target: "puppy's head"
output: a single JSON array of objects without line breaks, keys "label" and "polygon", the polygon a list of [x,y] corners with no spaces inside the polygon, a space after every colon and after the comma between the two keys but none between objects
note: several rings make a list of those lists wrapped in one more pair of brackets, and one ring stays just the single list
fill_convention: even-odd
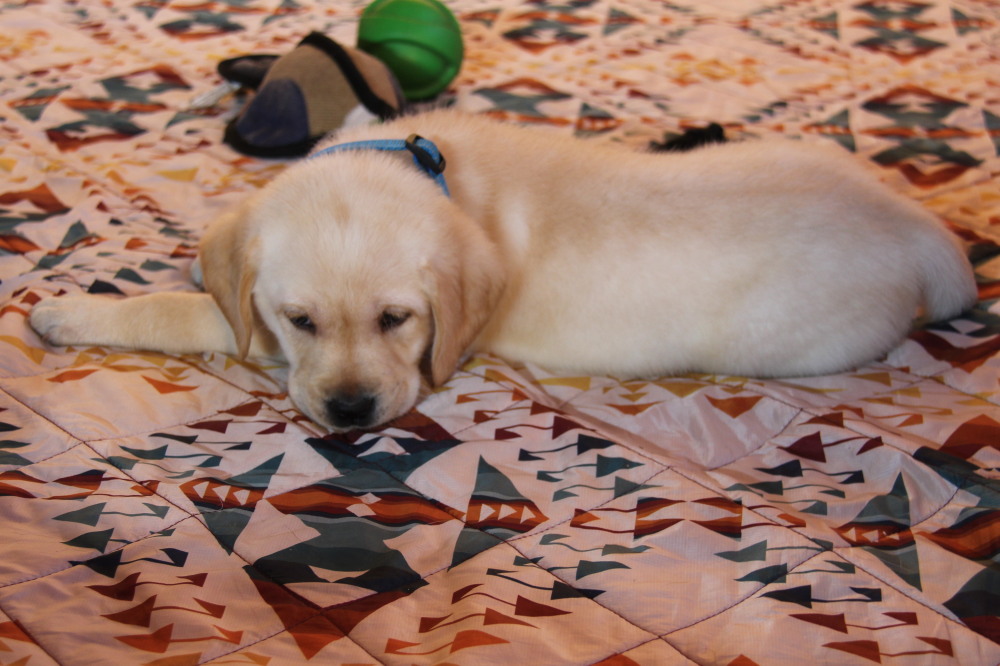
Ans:
[{"label": "puppy's head", "polygon": [[201,250],[205,287],[215,298],[231,326],[241,355],[248,353],[252,335],[270,335],[290,366],[289,391],[293,402],[314,421],[333,430],[375,427],[409,410],[429,387],[445,382],[487,319],[502,292],[503,276],[494,246],[480,229],[427,178],[392,155],[358,154],[306,162],[292,168],[251,199],[240,211],[220,221],[206,236]]}]

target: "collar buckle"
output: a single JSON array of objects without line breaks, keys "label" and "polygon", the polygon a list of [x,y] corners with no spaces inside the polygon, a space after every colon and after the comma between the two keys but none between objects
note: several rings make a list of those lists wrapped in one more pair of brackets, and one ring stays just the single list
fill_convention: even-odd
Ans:
[{"label": "collar buckle", "polygon": [[[446,166],[445,156],[437,151],[433,143],[416,134],[411,134],[404,142],[405,148],[412,153],[416,162],[425,170],[434,176],[438,176],[442,174]],[[420,145],[422,142],[437,153],[437,157]]]}]

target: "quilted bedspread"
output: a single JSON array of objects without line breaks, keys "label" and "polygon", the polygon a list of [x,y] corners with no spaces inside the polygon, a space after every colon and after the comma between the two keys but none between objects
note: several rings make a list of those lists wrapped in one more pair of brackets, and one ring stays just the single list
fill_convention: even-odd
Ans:
[{"label": "quilted bedspread", "polygon": [[352,46],[364,0],[5,0],[0,12],[0,664],[593,664],[1000,664],[1000,143],[1000,2],[982,0],[448,0],[462,27],[466,53],[461,73],[436,103],[637,149],[714,121],[734,140],[785,135],[858,153],[861,167],[940,214],[967,242],[980,281],[980,305],[959,319],[916,330],[882,361],[839,375],[782,380],[691,374],[644,381],[559,374],[485,355],[475,357],[416,409],[381,431],[332,436],[305,419],[287,397],[285,368],[214,354],[179,356],[93,347],[52,347],[32,332],[25,317],[41,298],[83,291],[115,296],[193,289],[189,268],[210,219],[282,171],[287,162],[240,156],[220,139],[241,98],[191,104],[221,82],[215,68],[222,59],[250,53],[285,53],[312,29]]}]

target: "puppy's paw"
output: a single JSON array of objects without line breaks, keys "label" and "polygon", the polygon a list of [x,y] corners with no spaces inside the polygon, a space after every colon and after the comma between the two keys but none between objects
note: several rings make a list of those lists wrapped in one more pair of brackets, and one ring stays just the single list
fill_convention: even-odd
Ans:
[{"label": "puppy's paw", "polygon": [[104,318],[103,314],[108,304],[108,298],[92,295],[81,294],[45,299],[34,305],[29,316],[29,322],[33,329],[44,339],[51,344],[58,346],[92,343],[99,343],[100,334]]}]

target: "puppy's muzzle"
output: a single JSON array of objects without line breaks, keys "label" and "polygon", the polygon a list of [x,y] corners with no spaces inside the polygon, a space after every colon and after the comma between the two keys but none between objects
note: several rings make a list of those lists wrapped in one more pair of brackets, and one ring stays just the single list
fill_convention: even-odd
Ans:
[{"label": "puppy's muzzle", "polygon": [[373,423],[377,406],[377,397],[370,392],[358,390],[344,390],[333,394],[326,402],[326,410],[328,418],[333,426],[344,429],[370,426]]}]

